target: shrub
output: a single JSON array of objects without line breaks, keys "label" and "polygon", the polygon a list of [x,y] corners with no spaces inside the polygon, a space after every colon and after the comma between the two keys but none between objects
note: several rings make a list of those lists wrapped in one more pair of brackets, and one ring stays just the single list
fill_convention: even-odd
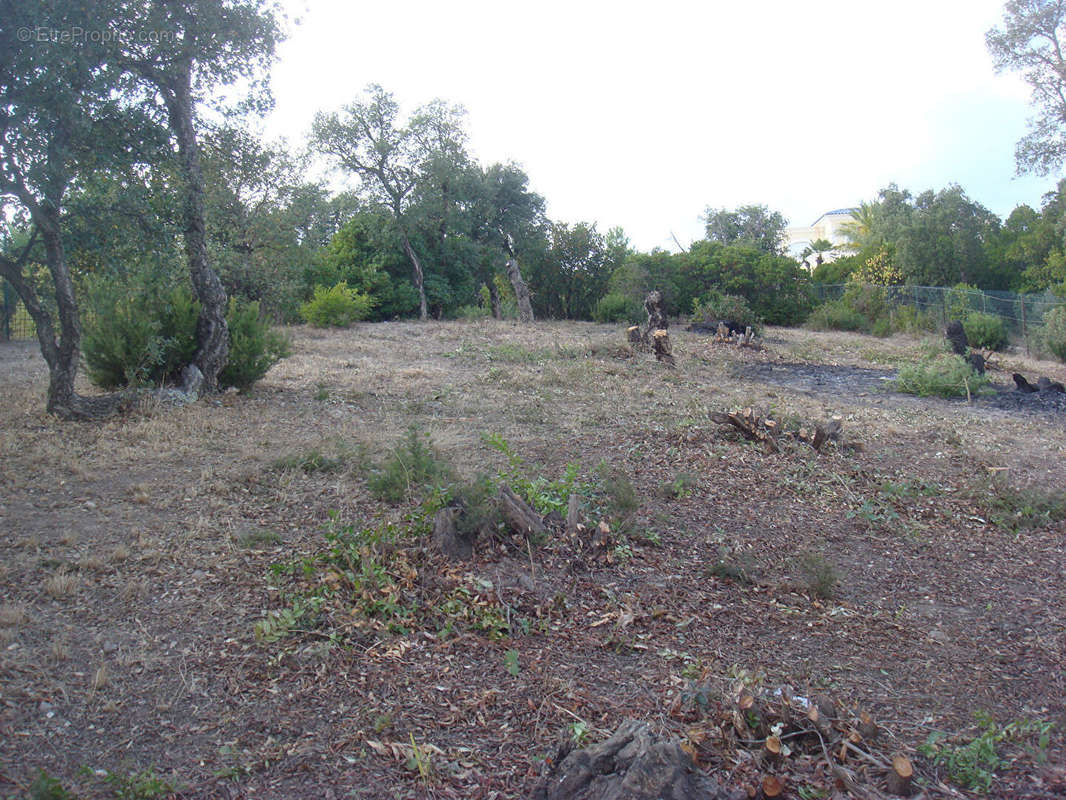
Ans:
[{"label": "shrub", "polygon": [[958,283],[946,293],[944,300],[945,312],[948,320],[964,320],[974,309],[974,304],[982,293],[975,286],[965,283]]},{"label": "shrub", "polygon": [[367,318],[375,304],[373,298],[349,287],[347,282],[343,281],[330,288],[322,286],[315,287],[312,299],[301,306],[300,313],[304,320],[315,327],[347,327],[356,322]]},{"label": "shrub", "polygon": [[884,286],[851,282],[847,286],[841,299],[849,307],[866,318],[871,324],[875,321],[889,316],[888,290]]},{"label": "shrub", "polygon": [[[177,287],[167,292],[154,292],[143,286],[140,294],[131,294],[130,287],[98,286],[90,295],[95,313],[86,317],[82,345],[88,377],[94,384],[107,389],[163,384],[176,378],[181,368],[193,360],[197,349],[196,326],[201,307],[186,287]],[[230,335],[230,349],[227,364],[219,377],[220,387],[246,390],[280,360],[291,353],[287,337],[273,330],[261,317],[258,303],[243,303],[231,298],[227,319]]]},{"label": "shrub", "polygon": [[1007,333],[1005,324],[1002,318],[994,314],[978,312],[971,312],[962,320],[967,339],[971,347],[983,348],[993,350],[999,350],[1007,343]]},{"label": "shrub", "polygon": [[609,293],[598,300],[592,311],[593,320],[603,323],[640,323],[645,315],[641,303],[635,299],[620,293]]},{"label": "shrub", "polygon": [[200,308],[188,289],[180,286],[162,294],[141,286],[140,293],[130,288],[113,284],[100,284],[90,294],[90,304],[94,313],[86,316],[82,346],[88,378],[96,385],[106,389],[164,383],[193,358],[196,350],[196,323]]},{"label": "shrub", "polygon": [[440,456],[429,440],[428,435],[421,435],[412,427],[386,461],[373,471],[368,480],[368,487],[375,497],[390,503],[399,503],[414,490],[435,483],[445,483],[451,474],[451,468]]},{"label": "shrub", "polygon": [[902,305],[893,309],[890,313],[891,324],[894,331],[912,334],[935,331],[939,328],[935,317],[930,311],[924,311],[909,305]]},{"label": "shrub", "polygon": [[695,301],[692,320],[697,323],[712,325],[720,321],[733,321],[742,326],[758,327],[762,320],[760,319],[744,297],[728,294],[721,294],[717,292],[710,292]]},{"label": "shrub", "polygon": [[808,318],[807,327],[818,330],[866,331],[870,326],[869,320],[860,313],[856,311],[842,299],[827,302],[815,309]]},{"label": "shrub", "polygon": [[1048,350],[1062,361],[1066,363],[1066,306],[1059,306],[1044,314],[1044,321],[1043,338]]},{"label": "shrub", "polygon": [[456,309],[455,314],[456,319],[467,321],[474,321],[491,317],[491,311],[487,306],[475,305],[463,305]]},{"label": "shrub", "polygon": [[259,304],[255,302],[244,304],[238,303],[236,299],[231,299],[227,319],[230,339],[228,362],[218,378],[223,388],[233,387],[245,392],[278,362],[291,354],[291,343],[286,335],[273,329],[261,316]]},{"label": "shrub", "polygon": [[967,361],[961,357],[953,354],[942,354],[916,364],[904,366],[900,370],[896,385],[897,391],[924,396],[954,397],[965,396],[974,393],[988,383],[988,378],[975,372]]}]

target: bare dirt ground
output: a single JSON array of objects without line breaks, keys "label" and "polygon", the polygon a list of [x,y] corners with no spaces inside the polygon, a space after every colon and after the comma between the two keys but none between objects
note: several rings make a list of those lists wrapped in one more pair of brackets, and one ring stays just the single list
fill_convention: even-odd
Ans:
[{"label": "bare dirt ground", "polygon": [[[1002,735],[990,795],[1044,797],[1065,791],[1066,667],[1065,418],[962,402],[920,399],[835,380],[798,385],[767,376],[798,364],[890,371],[918,352],[916,340],[770,329],[761,352],[741,350],[680,331],[674,332],[677,369],[620,353],[622,334],[612,327],[573,323],[484,323],[382,323],[334,333],[296,329],[294,353],[247,396],[230,395],[178,409],[150,408],[102,425],[65,424],[43,414],[45,367],[30,342],[0,346],[0,797],[27,798],[42,769],[78,797],[526,797],[560,739],[597,740],[633,716],[685,741],[702,765],[756,796],[759,771],[723,732],[722,701],[738,680],[759,694],[789,684],[797,694],[828,693],[845,709],[869,712],[881,725],[881,750],[909,754],[930,796],[966,795],[958,776],[917,751],[931,733],[944,732],[949,753],[982,733],[973,714],[986,711]],[[523,460],[527,475],[556,479],[573,462],[587,481],[608,474],[631,484],[636,501],[610,518],[612,545],[602,558],[581,561],[552,540],[518,547],[505,535],[482,543],[471,561],[452,565],[426,551],[417,497],[389,505],[370,494],[367,478],[412,426],[466,479],[507,470],[506,460],[483,437],[497,433]],[[773,455],[710,422],[709,412],[750,407],[772,414],[787,426],[841,416],[844,439],[819,453],[798,442]],[[355,557],[389,572],[380,598],[341,592],[344,576],[319,562],[330,525],[368,529],[386,523],[414,532]],[[783,765],[791,797],[827,797],[837,790],[816,757]],[[264,638],[255,627],[316,584],[326,605]],[[993,378],[1005,386],[1013,371],[1065,380],[1063,366],[1006,355]],[[401,619],[391,601],[420,609]],[[371,625],[358,609],[384,609]]]}]

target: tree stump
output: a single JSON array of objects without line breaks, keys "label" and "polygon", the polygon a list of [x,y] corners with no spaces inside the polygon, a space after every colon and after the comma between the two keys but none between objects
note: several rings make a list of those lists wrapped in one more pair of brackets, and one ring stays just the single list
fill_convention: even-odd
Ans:
[{"label": "tree stump", "polygon": [[646,330],[648,336],[654,331],[667,329],[668,323],[662,307],[662,293],[656,290],[649,293],[644,302],[644,307],[648,317]]},{"label": "tree stump", "polygon": [[909,759],[901,754],[897,754],[893,757],[891,765],[886,777],[887,790],[892,794],[907,797],[913,793],[912,781],[913,775],[913,767]]},{"label": "tree stump", "polygon": [[434,517],[432,536],[431,540],[434,547],[451,560],[466,560],[472,556],[475,536],[465,535],[458,531],[457,521],[464,511],[462,503],[454,503],[437,511]]},{"label": "tree stump", "polygon": [[507,485],[500,487],[499,496],[500,511],[505,522],[512,531],[526,537],[539,539],[547,536],[547,529],[541,517],[523,500],[514,493]]},{"label": "tree stump", "polygon": [[968,348],[968,340],[961,321],[953,320],[947,324],[946,333],[946,337],[951,345],[954,353],[961,356],[965,356]]},{"label": "tree stump", "polygon": [[653,348],[657,361],[672,365],[676,363],[672,352],[672,348],[668,332],[664,329],[654,330],[652,338]]},{"label": "tree stump", "polygon": [[569,742],[560,749],[549,770],[532,794],[534,800],[667,800],[739,800],[748,796],[742,791],[728,791],[712,779],[701,774],[677,741],[658,742],[650,735],[648,724],[631,720],[622,723],[613,735],[605,741],[579,750],[572,750]]},{"label": "tree stump", "polygon": [[635,325],[627,328],[627,342],[637,351],[647,350],[647,344],[644,339],[640,326]]}]

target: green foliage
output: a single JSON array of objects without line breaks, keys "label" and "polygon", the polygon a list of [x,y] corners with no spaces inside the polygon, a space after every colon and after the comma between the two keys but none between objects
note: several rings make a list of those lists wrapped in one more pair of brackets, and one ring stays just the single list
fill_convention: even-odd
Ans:
[{"label": "green foliage", "polygon": [[555,512],[566,516],[570,494],[580,494],[588,499],[596,494],[593,488],[579,481],[580,467],[574,463],[568,464],[562,476],[554,481],[541,476],[531,478],[527,476],[525,462],[502,436],[494,433],[484,435],[483,440],[491,447],[504,455],[507,460],[507,466],[500,473],[499,480],[507,485],[541,515]]},{"label": "green foliage", "polygon": [[754,247],[740,244],[727,246],[715,241],[694,242],[688,253],[682,254],[676,280],[676,301],[681,308],[694,308],[694,299],[706,296],[710,291],[743,297],[758,317],[770,325],[794,325],[805,319],[812,306],[809,274],[794,259],[765,253]]},{"label": "green foliage", "polygon": [[970,347],[994,350],[1000,350],[1007,344],[1007,332],[1004,319],[994,314],[979,312],[970,312],[963,320],[963,325]]},{"label": "green foliage", "polygon": [[707,239],[728,245],[739,244],[750,246],[770,255],[783,255],[787,221],[780,212],[771,212],[766,206],[758,205],[741,206],[735,210],[707,208],[705,215]]},{"label": "green foliage", "polygon": [[946,734],[937,731],[929,735],[925,743],[918,748],[919,752],[931,760],[934,764],[945,768],[951,781],[966,789],[983,794],[989,791],[997,769],[1005,764],[999,753],[999,745],[1006,740],[1038,730],[1045,737],[1050,730],[1050,724],[1036,725],[1015,722],[1001,728],[990,715],[978,711],[975,715],[978,722],[978,733],[970,741],[963,743],[949,742]]},{"label": "green foliage", "polygon": [[1043,319],[1044,323],[1042,337],[1047,349],[1062,361],[1066,363],[1066,305],[1055,308],[1045,313]]},{"label": "green foliage", "polygon": [[373,496],[390,503],[398,503],[410,495],[414,490],[437,483],[444,483],[451,474],[451,467],[442,460],[430,441],[428,435],[419,434],[417,430],[411,428],[386,461],[374,470],[368,480],[368,486]]},{"label": "green foliage", "polygon": [[980,292],[975,286],[965,283],[958,283],[947,292],[944,298],[945,313],[948,320],[963,320],[975,310],[974,306],[980,297]]},{"label": "green foliage", "polygon": [[259,380],[277,363],[292,354],[290,338],[272,327],[261,315],[258,302],[243,304],[231,297],[227,322],[230,338],[230,347],[226,365],[219,377],[220,385],[246,391]]},{"label": "green foliage", "polygon": [[[178,285],[168,291],[153,289],[149,284],[129,286],[102,282],[90,294],[93,313],[85,319],[82,345],[88,377],[96,385],[110,389],[128,386],[159,385],[176,379],[182,367],[192,361],[197,349],[196,326],[201,307],[188,289]],[[230,338],[230,349],[227,364],[219,378],[222,388],[234,387],[245,392],[280,360],[291,354],[291,347],[287,337],[270,326],[262,317],[257,303],[243,303],[231,298],[227,316]]]},{"label": "green foliage", "polygon": [[720,321],[733,321],[744,327],[750,326],[756,330],[761,321],[746,299],[738,295],[724,294],[712,291],[706,294],[695,302],[693,310],[692,321],[708,325],[712,325]]},{"label": "green foliage", "polygon": [[843,299],[828,301],[817,307],[807,319],[806,326],[814,330],[837,330],[854,332],[868,330],[870,326],[869,320],[863,315],[854,309]]},{"label": "green foliage", "polygon": [[44,769],[39,769],[36,777],[29,787],[29,796],[31,800],[73,800],[74,796],[65,788],[59,780],[51,776]]},{"label": "green foliage", "polygon": [[847,282],[852,274],[859,268],[866,259],[859,255],[848,255],[828,261],[816,266],[812,273],[811,280],[817,284],[841,284]]},{"label": "green foliage", "polygon": [[619,293],[610,293],[598,299],[592,311],[592,316],[595,321],[602,323],[629,323],[636,324],[640,322],[645,315],[642,304],[638,300]]},{"label": "green foliage", "polygon": [[911,365],[907,365],[901,368],[895,386],[898,391],[922,396],[955,397],[964,397],[975,393],[988,384],[988,378],[975,372],[967,361],[958,355],[944,353]]},{"label": "green foliage", "polygon": [[111,787],[115,797],[119,800],[150,800],[173,794],[176,790],[175,786],[159,777],[152,768],[137,772],[132,772],[126,775],[110,772],[104,779]]},{"label": "green foliage", "polygon": [[508,673],[513,677],[517,677],[521,671],[521,667],[519,661],[519,655],[518,651],[512,648],[507,650],[504,657],[505,667]]},{"label": "green foliage", "polygon": [[935,315],[930,311],[924,311],[910,305],[903,305],[893,308],[890,314],[892,330],[912,334],[933,332],[939,329]]},{"label": "green foliage", "polygon": [[274,643],[291,635],[298,630],[313,627],[312,618],[322,607],[323,601],[321,597],[313,596],[309,598],[293,598],[291,605],[271,612],[263,619],[256,623],[253,630],[256,641],[262,643]]},{"label": "green foliage", "polygon": [[348,327],[354,323],[368,317],[374,305],[373,298],[349,287],[347,283],[343,281],[331,287],[319,286],[314,289],[312,299],[300,307],[300,314],[304,320],[315,327]]},{"label": "green foliage", "polygon": [[88,377],[96,385],[106,389],[132,386],[159,385],[175,377],[183,366],[191,362],[196,350],[196,323],[200,308],[188,288],[176,287],[166,291],[146,285],[126,286],[115,283],[100,283],[90,293],[91,312],[83,322],[82,348]]}]

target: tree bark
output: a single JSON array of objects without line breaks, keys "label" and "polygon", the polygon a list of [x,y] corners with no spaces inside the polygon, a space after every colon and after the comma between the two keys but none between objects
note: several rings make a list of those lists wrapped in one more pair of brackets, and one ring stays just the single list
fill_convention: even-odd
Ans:
[{"label": "tree bark", "polygon": [[499,291],[494,278],[490,278],[486,283],[489,292],[490,302],[493,318],[497,320],[502,319],[502,309]]},{"label": "tree bark", "polygon": [[419,295],[420,307],[420,319],[424,321],[428,318],[428,306],[424,286],[424,274],[422,266],[411,244],[406,231],[403,235],[403,243],[405,252],[410,260],[412,265],[415,285]]},{"label": "tree bark", "polygon": [[76,393],[74,385],[77,373],[80,349],[80,328],[77,306],[62,243],[58,222],[38,206],[32,213],[40,217],[43,224],[36,225],[35,234],[40,233],[45,245],[46,261],[55,287],[61,334],[56,339],[54,319],[41,302],[33,286],[26,281],[22,273],[24,257],[16,261],[0,257],[0,273],[14,288],[34,322],[41,351],[49,370],[46,410],[64,420],[98,420],[114,414],[119,408],[122,400],[121,395],[113,394],[100,397],[85,397]]},{"label": "tree bark", "polygon": [[217,393],[219,376],[226,364],[229,350],[229,334],[226,319],[227,295],[216,272],[210,266],[207,248],[204,203],[204,181],[193,117],[193,105],[191,89],[191,65],[186,62],[177,67],[169,78],[153,72],[148,75],[159,87],[167,108],[170,126],[177,140],[180,163],[185,183],[184,236],[186,255],[193,287],[201,306],[197,327],[198,349],[193,360],[203,377],[203,392]]},{"label": "tree bark", "polygon": [[531,304],[529,289],[520,272],[512,238],[509,234],[505,234],[505,247],[507,254],[506,268],[509,280],[515,292],[519,315],[519,320],[524,323],[534,322],[534,316]]}]

